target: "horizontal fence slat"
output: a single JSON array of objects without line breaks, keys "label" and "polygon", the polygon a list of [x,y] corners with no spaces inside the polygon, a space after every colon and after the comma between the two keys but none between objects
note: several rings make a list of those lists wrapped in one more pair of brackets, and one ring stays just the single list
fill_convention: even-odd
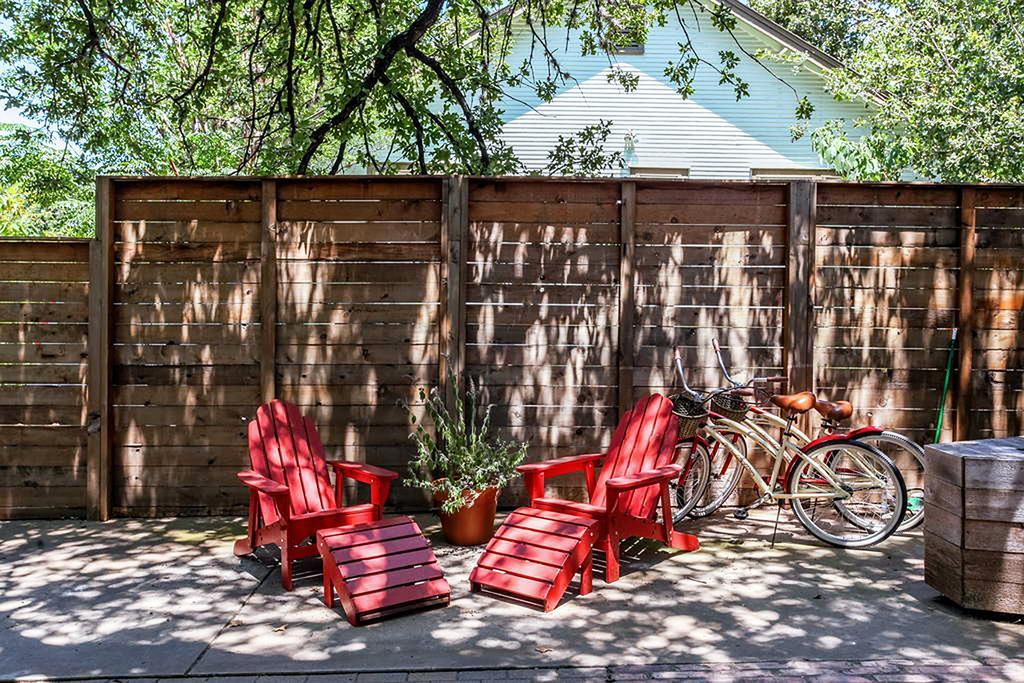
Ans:
[{"label": "horizontal fence slat", "polygon": [[[469,178],[463,325],[465,373],[494,406],[491,423],[501,435],[527,442],[531,461],[607,446],[618,415],[620,363],[632,366],[634,395],[673,390],[672,356],[679,349],[694,384],[716,387],[722,380],[710,343],[717,338],[736,373],[781,374],[790,184],[630,179],[635,189],[632,354],[619,359],[621,179]],[[114,291],[111,346],[114,435],[113,507],[118,514],[243,514],[248,497],[233,473],[247,464],[246,430],[260,399],[262,179],[242,178],[113,178]],[[328,453],[403,470],[413,452],[405,404],[422,419],[424,397],[440,382],[442,302],[450,301],[442,276],[441,218],[446,215],[444,178],[404,177],[276,178],[276,395],[294,402],[319,425]],[[885,423],[923,442],[934,430],[951,333],[959,325],[960,187],[923,184],[817,183],[813,276],[814,381],[820,394],[855,402],[855,421]],[[86,240],[0,240],[0,458],[0,518],[84,514],[89,256]],[[1024,343],[1019,339],[1024,313],[1024,191],[1020,187],[974,187],[977,233],[973,294],[972,436],[1020,433],[1024,419]],[[392,502],[425,505],[423,493],[397,485]],[[517,503],[526,494],[516,485],[504,493],[502,503]],[[583,482],[572,480],[561,489],[578,496]]]}]

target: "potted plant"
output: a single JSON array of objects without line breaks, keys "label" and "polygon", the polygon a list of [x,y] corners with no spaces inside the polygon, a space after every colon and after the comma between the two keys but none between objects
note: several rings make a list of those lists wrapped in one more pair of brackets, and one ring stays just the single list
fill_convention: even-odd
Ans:
[{"label": "potted plant", "polygon": [[405,483],[430,491],[438,510],[445,539],[455,545],[476,545],[486,542],[493,534],[498,491],[517,476],[516,467],[524,460],[527,444],[505,440],[490,434],[490,419],[493,405],[480,406],[480,393],[471,381],[464,395],[458,391],[454,378],[450,376],[450,385],[457,388],[450,408],[436,386],[428,393],[421,389],[419,394],[427,415],[436,430],[433,436],[407,405],[411,423],[415,428],[410,436],[416,444],[416,453],[409,465],[410,476]]}]

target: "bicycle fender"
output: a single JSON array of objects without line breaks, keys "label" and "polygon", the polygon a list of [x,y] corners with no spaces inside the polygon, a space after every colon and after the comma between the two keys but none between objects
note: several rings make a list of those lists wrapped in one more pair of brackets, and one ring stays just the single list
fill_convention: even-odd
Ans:
[{"label": "bicycle fender", "polygon": [[[805,452],[818,445],[832,441],[847,440],[855,440],[860,437],[877,435],[883,432],[884,428],[878,426],[871,425],[857,428],[845,433],[830,434],[821,436],[808,443],[803,449]],[[792,468],[798,464],[800,458],[793,458],[787,466],[783,483],[788,494],[788,485]]]},{"label": "bicycle fender", "polygon": [[882,427],[873,425],[869,425],[852,430],[845,435],[852,439],[856,439],[865,436],[875,436],[880,434],[886,430]]},{"label": "bicycle fender", "polygon": [[818,437],[807,444],[803,450],[805,451],[824,443],[841,440],[849,440],[853,438],[852,433],[836,433],[834,434],[828,434]]},{"label": "bicycle fender", "polygon": [[[851,440],[850,434],[827,434],[819,437],[810,442],[802,448],[802,452],[806,452],[818,445],[829,442],[836,441],[847,441]],[[784,492],[789,493],[789,486],[790,476],[794,467],[796,467],[801,461],[800,457],[795,457],[788,463],[783,480]]]},{"label": "bicycle fender", "polygon": [[813,440],[806,445],[804,449],[809,449],[820,444],[831,441],[847,439],[852,440],[865,436],[872,436],[880,434],[884,431],[883,427],[870,425],[861,427],[842,433],[829,434],[821,436]]}]

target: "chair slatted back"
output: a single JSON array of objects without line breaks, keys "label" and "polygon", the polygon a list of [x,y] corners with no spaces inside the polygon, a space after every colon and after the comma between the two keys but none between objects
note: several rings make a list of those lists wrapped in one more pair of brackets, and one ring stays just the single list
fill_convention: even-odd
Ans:
[{"label": "chair slatted back", "polygon": [[[604,507],[607,497],[606,483],[609,478],[632,475],[661,467],[674,461],[678,426],[676,417],[672,412],[672,402],[665,396],[654,394],[642,399],[628,412],[624,415],[613,435],[612,442],[596,483],[595,490],[590,502]],[[620,497],[618,509],[636,517],[649,518],[654,511],[660,489],[655,485],[623,493]]]},{"label": "chair slatted back", "polygon": [[[295,405],[281,400],[275,400],[258,408],[256,419],[250,422],[248,429],[249,452],[252,469],[263,476],[289,487],[292,516],[335,509],[336,503],[325,460],[323,447],[315,425],[308,417],[302,416]],[[272,524],[280,518],[271,498],[261,493],[259,497],[261,513],[266,524]]]}]

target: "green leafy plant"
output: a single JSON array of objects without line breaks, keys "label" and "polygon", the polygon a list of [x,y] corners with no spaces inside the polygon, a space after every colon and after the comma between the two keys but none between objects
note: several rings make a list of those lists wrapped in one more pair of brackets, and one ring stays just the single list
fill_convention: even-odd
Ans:
[{"label": "green leafy plant", "polygon": [[[516,468],[526,456],[526,444],[506,440],[490,434],[490,421],[493,404],[482,406],[479,388],[470,380],[464,393],[457,389],[451,410],[447,405],[441,390],[435,387],[428,392],[420,388],[419,396],[436,431],[433,435],[409,407],[405,406],[415,431],[409,436],[416,443],[416,454],[409,464],[410,476],[404,483],[441,495],[443,512],[450,514],[472,504],[485,489],[505,487],[517,475]],[[457,387],[454,376],[449,374],[449,384]]]},{"label": "green leafy plant", "polygon": [[623,153],[619,151],[605,152],[605,146],[611,131],[612,121],[602,119],[598,123],[585,126],[571,135],[559,135],[557,143],[548,153],[548,165],[544,170],[547,175],[559,175],[585,177],[606,175],[614,169],[621,169],[625,163]]},{"label": "green leafy plant", "polygon": [[94,229],[94,172],[80,152],[54,143],[44,131],[19,124],[0,124],[0,236],[39,237],[61,236],[92,237]]},{"label": "green leafy plant", "polygon": [[1021,3],[1002,0],[886,0],[878,3],[859,0],[751,0],[750,5],[817,46],[843,60],[847,67],[828,70],[829,88],[839,100],[867,103],[863,114],[825,123],[812,132],[812,144],[824,164],[847,178],[861,180],[894,180],[914,176],[951,182],[1020,182],[1024,176],[1024,34],[1021,30]]}]

